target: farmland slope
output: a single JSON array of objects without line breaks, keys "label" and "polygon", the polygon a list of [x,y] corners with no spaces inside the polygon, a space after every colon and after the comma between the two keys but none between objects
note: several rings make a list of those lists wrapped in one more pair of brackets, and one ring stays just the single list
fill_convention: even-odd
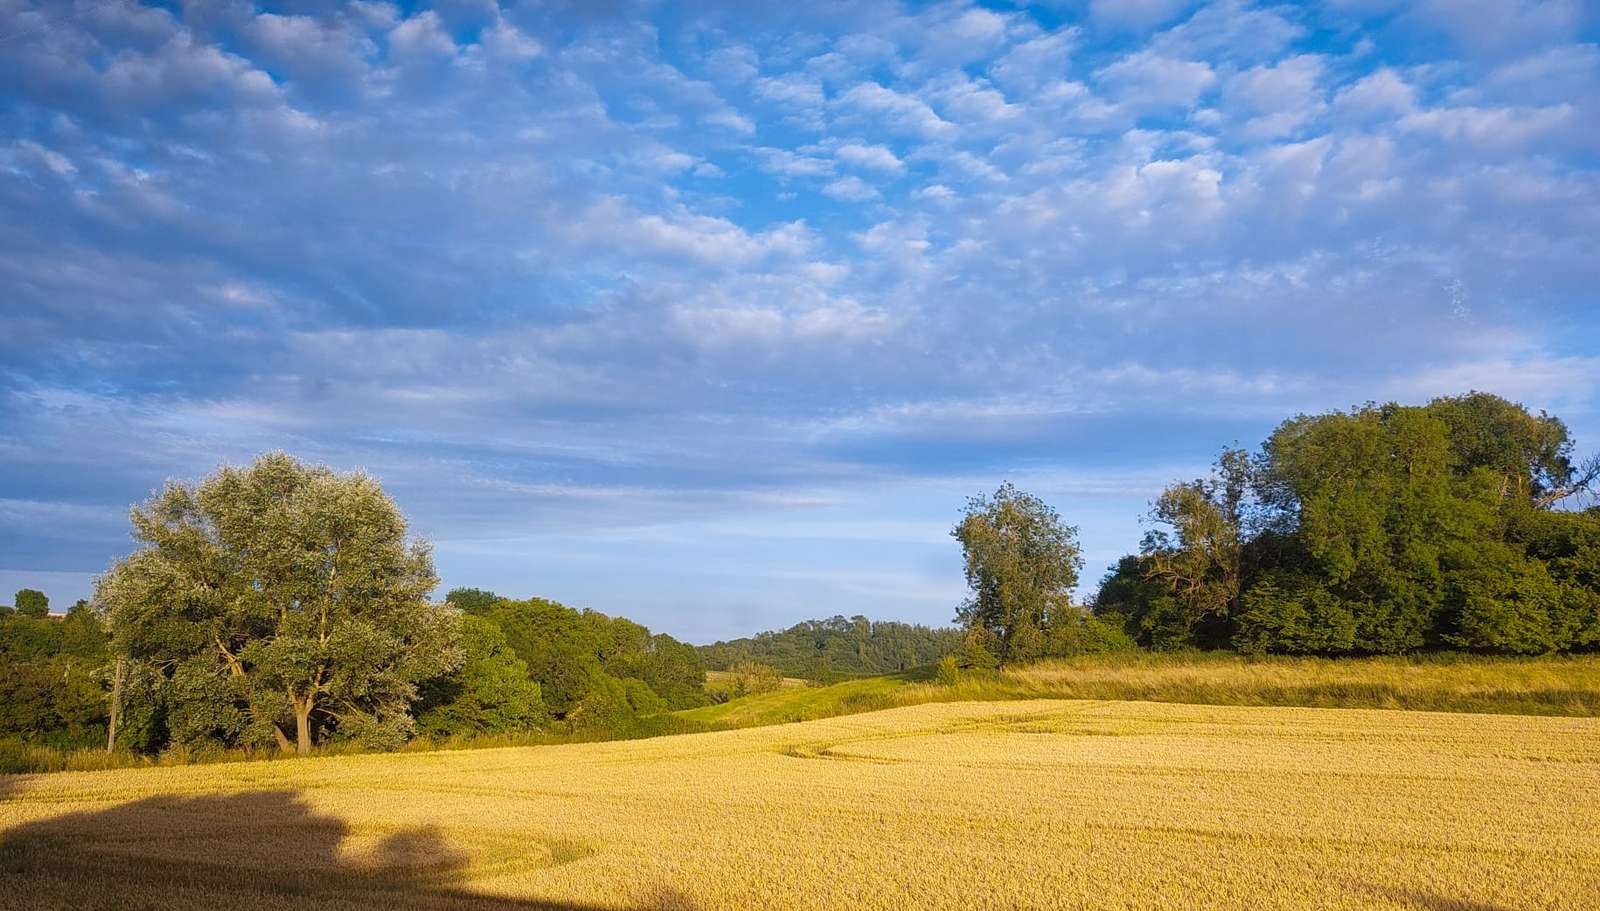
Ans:
[{"label": "farmland slope", "polygon": [[0,778],[0,908],[233,907],[274,908],[908,908],[1580,908],[1600,891],[1600,720],[1583,718],[1042,700],[921,705],[812,722],[636,741],[438,753],[363,756]]}]

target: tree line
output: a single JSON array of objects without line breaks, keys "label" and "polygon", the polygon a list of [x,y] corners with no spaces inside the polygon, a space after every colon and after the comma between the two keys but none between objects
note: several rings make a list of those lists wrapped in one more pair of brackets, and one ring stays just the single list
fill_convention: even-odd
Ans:
[{"label": "tree line", "polygon": [[264,747],[306,753],[321,743],[346,742],[369,748],[395,748],[417,734],[448,736],[545,731],[603,736],[643,734],[665,725],[664,712],[705,703],[703,666],[693,647],[629,621],[540,599],[513,600],[475,589],[455,589],[441,604],[429,600],[437,582],[428,546],[409,537],[401,511],[369,475],[337,473],[274,452],[245,467],[225,467],[197,484],[169,483],[161,493],[130,511],[137,550],[97,580],[93,606],[80,601],[65,617],[51,617],[42,593],[19,592],[16,609],[0,612],[0,647],[8,672],[0,677],[0,734],[67,748],[87,746],[93,740],[142,753]]},{"label": "tree line", "polygon": [[764,631],[752,637],[721,641],[697,648],[707,669],[726,671],[744,663],[756,663],[777,669],[782,675],[824,684],[845,677],[893,673],[932,663],[960,647],[962,634],[959,630],[888,621],[873,621],[859,615],[848,618],[838,615],[827,619],[804,621],[781,631]]},{"label": "tree line", "polygon": [[1073,602],[1083,564],[1076,530],[1043,501],[1010,485],[969,501],[952,534],[960,543],[970,596],[956,611],[961,631],[837,617],[698,649],[630,621],[537,598],[519,600],[465,587],[433,602],[437,579],[428,545],[412,538],[397,505],[364,473],[341,474],[273,452],[244,467],[226,466],[196,484],[172,483],[129,515],[138,548],[97,580],[93,599],[51,616],[44,594],[25,588],[0,615],[0,735],[68,749],[99,743],[143,753],[258,748],[305,752],[328,742],[391,749],[413,738],[537,732],[627,737],[672,729],[670,711],[706,703],[705,668],[766,667],[815,680],[903,670],[954,655],[942,672],[1114,649],[1230,648],[1252,653],[1355,655],[1452,649],[1505,655],[1600,649],[1600,508],[1583,506],[1600,476],[1600,458],[1578,463],[1564,422],[1492,395],[1472,393],[1413,406],[1374,404],[1285,420],[1254,453],[1225,448],[1209,476],[1172,485],[1154,501],[1142,547],[1119,561],[1088,604]]},{"label": "tree line", "polygon": [[1366,655],[1449,649],[1515,655],[1600,648],[1600,510],[1591,505],[1600,457],[1577,463],[1567,426],[1558,418],[1476,391],[1415,406],[1385,404],[1290,418],[1278,426],[1256,453],[1225,448],[1210,476],[1169,486],[1151,506],[1151,525],[1137,553],[1124,556],[1104,579],[1090,606],[1074,606],[1069,597],[1081,566],[1076,531],[1041,501],[1008,485],[971,503],[953,534],[962,542],[971,596],[961,610],[969,662],[1014,661],[1112,646],[1117,636],[1151,649],[1232,648],[1251,653]]}]

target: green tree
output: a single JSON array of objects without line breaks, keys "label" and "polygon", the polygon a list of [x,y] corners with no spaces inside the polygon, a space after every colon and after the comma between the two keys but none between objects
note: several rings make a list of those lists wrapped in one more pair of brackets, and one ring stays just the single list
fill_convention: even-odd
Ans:
[{"label": "green tree", "polygon": [[[271,742],[307,754],[317,740],[334,735],[391,746],[412,729],[408,711],[419,683],[452,669],[462,658],[449,612],[426,599],[436,582],[427,544],[408,541],[404,517],[374,479],[364,474],[341,474],[273,452],[244,468],[227,466],[195,485],[175,483],[130,514],[140,550],[116,564],[98,583],[96,601],[107,609],[115,652],[163,677],[169,728],[180,742]],[[293,725],[293,746],[284,731]]]},{"label": "green tree", "polygon": [[605,674],[600,661],[601,640],[596,625],[584,622],[582,613],[559,603],[539,598],[503,600],[487,616],[503,630],[511,648],[527,666],[530,677],[539,683],[545,703],[556,716],[565,717]]},{"label": "green tree", "polygon": [[417,729],[433,736],[464,735],[497,732],[518,732],[538,729],[551,720],[538,683],[529,677],[527,665],[514,653],[499,626],[484,617],[465,615],[460,618],[460,640],[465,657],[457,671],[424,684],[417,712]]},{"label": "green tree", "polygon": [[1035,496],[1021,492],[1007,481],[990,497],[970,498],[964,516],[951,532],[963,547],[965,577],[972,594],[958,611],[958,618],[969,630],[980,631],[989,640],[983,644],[1001,664],[1040,657],[1046,649],[1046,627],[1053,613],[1070,608],[1070,595],[1082,564],[1075,527],[1066,525],[1055,511]]},{"label": "green tree", "polygon": [[43,592],[33,589],[25,588],[16,592],[14,600],[14,606],[17,613],[23,616],[36,619],[41,619],[48,616],[48,598]]},{"label": "green tree", "polygon": [[489,613],[502,598],[492,591],[474,588],[459,587],[451,590],[446,596],[446,601],[466,614],[473,615],[480,615]]},{"label": "green tree", "polygon": [[1350,607],[1314,580],[1286,573],[1268,574],[1257,581],[1242,596],[1234,644],[1240,651],[1253,654],[1276,652],[1295,654],[1335,654],[1349,651],[1354,643],[1355,619]]},{"label": "green tree", "polygon": [[1195,644],[1194,632],[1199,625],[1225,619],[1235,610],[1243,579],[1244,535],[1242,513],[1251,478],[1251,466],[1243,449],[1225,449],[1211,477],[1168,487],[1153,505],[1152,518],[1172,531],[1157,529],[1146,536],[1142,548],[1145,576],[1160,582],[1164,593],[1172,600],[1165,610],[1150,615],[1166,628],[1161,636],[1152,629],[1150,639],[1169,644]]}]

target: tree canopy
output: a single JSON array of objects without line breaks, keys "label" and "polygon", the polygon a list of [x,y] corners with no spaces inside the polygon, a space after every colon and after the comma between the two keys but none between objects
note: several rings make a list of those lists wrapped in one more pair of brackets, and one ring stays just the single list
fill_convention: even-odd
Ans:
[{"label": "tree canopy", "polygon": [[195,485],[174,483],[130,515],[140,548],[99,580],[95,599],[107,610],[114,651],[154,673],[165,696],[165,722],[176,741],[199,744],[277,743],[306,753],[318,739],[336,736],[389,745],[411,733],[409,709],[419,683],[449,670],[462,660],[447,613],[426,598],[437,582],[426,543],[408,540],[405,521],[392,500],[365,474],[341,474],[273,452],[247,467],[225,467]]},{"label": "tree canopy", "polygon": [[891,621],[871,621],[863,616],[833,618],[805,621],[780,631],[763,632],[751,637],[717,642],[697,649],[708,669],[729,670],[740,664],[757,663],[778,669],[783,675],[825,682],[842,675],[866,675],[890,673],[933,663],[961,647],[961,632]]},{"label": "tree canopy", "polygon": [[1070,598],[1082,564],[1076,528],[1065,524],[1057,513],[1036,496],[1019,491],[1007,481],[991,496],[970,498],[964,517],[950,533],[962,544],[965,576],[971,595],[958,611],[958,618],[973,635],[973,648],[989,652],[1001,663],[1027,660],[1045,655],[1047,644],[1046,630],[1054,616],[1071,610]]},{"label": "tree canopy", "polygon": [[1384,654],[1439,647],[1526,654],[1600,646],[1595,580],[1600,568],[1600,513],[1557,508],[1594,482],[1593,461],[1575,466],[1566,426],[1558,419],[1485,393],[1472,393],[1414,406],[1387,404],[1292,418],[1280,424],[1253,459],[1229,449],[1210,478],[1171,486],[1157,502],[1151,517],[1166,529],[1149,535],[1140,556],[1123,560],[1103,583],[1095,610],[1124,623],[1129,633],[1151,647],[1232,645],[1245,650],[1329,654]]}]

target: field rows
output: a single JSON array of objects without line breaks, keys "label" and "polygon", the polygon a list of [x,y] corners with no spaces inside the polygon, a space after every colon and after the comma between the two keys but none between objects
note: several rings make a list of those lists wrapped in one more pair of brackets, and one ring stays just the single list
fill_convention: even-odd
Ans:
[{"label": "field rows", "polygon": [[1045,700],[924,705],[798,724],[626,742],[0,778],[0,908],[218,906],[480,908],[1420,908],[1425,909],[1588,908],[1600,892],[1600,719]]}]

